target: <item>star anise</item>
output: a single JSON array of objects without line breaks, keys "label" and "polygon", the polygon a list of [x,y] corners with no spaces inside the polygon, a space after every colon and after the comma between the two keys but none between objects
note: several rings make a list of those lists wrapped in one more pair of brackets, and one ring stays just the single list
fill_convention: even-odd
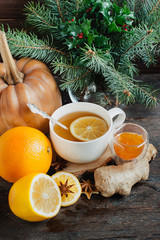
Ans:
[{"label": "star anise", "polygon": [[90,179],[86,180],[82,179],[81,185],[82,189],[82,193],[86,195],[88,199],[90,199],[92,194],[99,194],[99,192],[96,188],[94,184],[90,182],[92,181],[88,180]]},{"label": "star anise", "polygon": [[55,162],[54,160],[51,164],[52,167],[54,167],[55,171],[59,171],[64,169],[67,165],[66,166],[66,161],[63,159],[57,156]]},{"label": "star anise", "polygon": [[59,189],[60,187],[61,196],[65,195],[67,198],[69,193],[74,193],[74,192],[70,190],[74,185],[75,184],[69,185],[68,184],[68,178],[64,184],[60,181],[59,184],[60,182]]}]

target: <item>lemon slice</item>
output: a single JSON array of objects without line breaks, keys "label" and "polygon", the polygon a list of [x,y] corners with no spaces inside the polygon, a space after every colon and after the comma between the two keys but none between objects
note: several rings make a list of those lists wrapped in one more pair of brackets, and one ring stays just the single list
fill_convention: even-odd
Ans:
[{"label": "lemon slice", "polygon": [[53,179],[49,176],[45,174],[41,173],[39,174],[35,173],[24,176],[13,184],[10,190],[9,195],[9,204],[10,208],[15,215],[22,219],[33,222],[38,221],[40,221],[51,218],[58,214],[59,211],[61,206],[61,196],[60,191],[57,185]]},{"label": "lemon slice", "polygon": [[87,117],[82,117],[78,118],[71,123],[70,127],[70,131],[73,136],[79,140],[84,141],[88,141],[93,140],[100,137],[105,133],[107,132],[108,128],[106,122],[102,119],[98,117],[90,116],[85,116]]},{"label": "lemon slice", "polygon": [[81,186],[79,180],[72,174],[67,172],[61,171],[59,172],[58,172],[53,175],[52,174],[52,179],[56,182],[60,189],[61,193],[62,202],[61,203],[62,206],[69,206],[75,203],[79,198],[81,194]]}]

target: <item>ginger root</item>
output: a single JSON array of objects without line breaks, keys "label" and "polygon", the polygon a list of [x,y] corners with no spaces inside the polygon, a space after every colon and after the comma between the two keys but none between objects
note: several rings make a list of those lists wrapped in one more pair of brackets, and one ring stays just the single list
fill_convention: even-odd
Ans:
[{"label": "ginger root", "polygon": [[104,197],[109,197],[115,194],[116,193],[118,193],[124,196],[129,195],[131,191],[132,186],[136,183],[142,180],[147,180],[149,175],[149,161],[156,156],[157,151],[153,145],[149,143],[149,147],[148,150],[144,159],[131,162],[116,166],[115,165],[105,166],[100,167],[96,169],[94,173],[95,185],[97,189],[98,190],[99,190]]}]

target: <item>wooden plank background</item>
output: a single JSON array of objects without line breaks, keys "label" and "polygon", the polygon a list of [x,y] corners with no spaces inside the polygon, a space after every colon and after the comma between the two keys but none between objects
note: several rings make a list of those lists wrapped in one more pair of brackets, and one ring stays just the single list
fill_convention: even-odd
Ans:
[{"label": "wooden plank background", "polygon": [[24,4],[28,3],[27,2],[26,0],[0,0],[0,23],[3,23],[5,25],[9,24],[11,28],[12,27],[21,27],[19,26],[23,23],[24,19],[25,18],[23,8],[24,10]]},{"label": "wooden plank background", "polygon": [[[16,28],[21,29],[23,28],[23,24],[25,19],[24,10],[24,5],[30,0],[0,0],[0,24],[4,24],[5,28],[6,26],[6,29],[8,24],[11,28]],[[145,66],[140,62],[137,64],[140,65],[141,71],[143,73],[160,73],[160,61],[157,62],[159,63],[155,66],[151,66],[148,68]],[[36,2],[39,0],[31,0]]]}]

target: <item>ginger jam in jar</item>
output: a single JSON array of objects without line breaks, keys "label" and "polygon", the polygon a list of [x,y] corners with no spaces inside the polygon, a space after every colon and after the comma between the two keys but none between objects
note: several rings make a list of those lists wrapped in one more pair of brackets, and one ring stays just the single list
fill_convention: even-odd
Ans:
[{"label": "ginger jam in jar", "polygon": [[144,142],[143,136],[136,133],[128,132],[124,132],[120,133],[115,136],[114,149],[117,155],[121,158],[125,160],[131,160],[136,158],[142,153],[144,146],[143,144]]}]

